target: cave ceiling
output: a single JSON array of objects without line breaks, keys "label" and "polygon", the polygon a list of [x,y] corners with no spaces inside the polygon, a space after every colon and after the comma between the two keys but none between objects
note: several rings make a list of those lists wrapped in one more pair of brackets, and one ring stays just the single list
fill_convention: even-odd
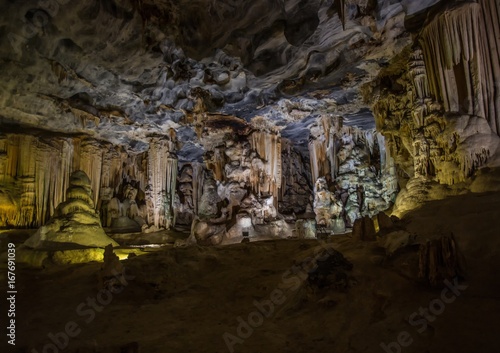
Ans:
[{"label": "cave ceiling", "polygon": [[360,85],[373,79],[392,57],[411,42],[411,35],[404,24],[415,27],[424,20],[428,9],[439,5],[439,1],[306,0],[179,0],[91,0],[71,2],[67,0],[25,1],[7,0],[0,3],[0,76],[0,122],[3,132],[24,130],[42,134],[46,132],[87,136],[122,145],[132,152],[147,150],[149,137],[164,134],[171,128],[176,129],[181,146],[178,151],[180,160],[201,159],[202,152],[196,128],[197,114],[230,115],[249,122],[258,115],[301,149],[307,149],[308,130],[318,112],[344,116],[345,123],[364,128],[374,128],[374,121],[369,102],[363,102],[359,93]]}]

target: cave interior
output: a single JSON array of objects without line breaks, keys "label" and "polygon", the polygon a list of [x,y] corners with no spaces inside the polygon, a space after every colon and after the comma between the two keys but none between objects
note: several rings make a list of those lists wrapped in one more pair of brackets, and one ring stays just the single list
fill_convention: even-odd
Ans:
[{"label": "cave interior", "polygon": [[417,353],[498,352],[500,232],[500,0],[83,0],[3,0],[0,7],[0,290],[7,295],[0,316],[6,320],[5,350],[18,353],[219,352],[359,352]]}]

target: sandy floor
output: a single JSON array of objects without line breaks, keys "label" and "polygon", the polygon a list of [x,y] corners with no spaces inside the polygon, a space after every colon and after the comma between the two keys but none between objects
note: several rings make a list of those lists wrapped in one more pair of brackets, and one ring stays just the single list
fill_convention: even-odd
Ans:
[{"label": "sandy floor", "polygon": [[[408,230],[414,234],[417,241],[453,232],[467,260],[468,270],[465,286],[453,302],[439,306],[442,288],[430,288],[417,280],[418,261],[417,257],[418,245],[410,246],[389,258],[376,243],[357,243],[347,236],[335,237],[322,244],[317,241],[291,240],[267,241],[208,248],[203,247],[171,248],[123,261],[131,278],[121,293],[101,298],[110,303],[91,310],[87,298],[96,298],[98,291],[97,273],[100,267],[98,263],[37,270],[18,267],[17,347],[13,352],[30,352],[33,347],[40,353],[49,341],[48,334],[63,331],[68,322],[74,321],[82,331],[70,341],[64,352],[135,352],[121,347],[128,343],[137,342],[141,352],[231,352],[224,340],[224,334],[232,339],[234,352],[392,352],[447,353],[468,352],[497,353],[500,309],[500,282],[498,272],[500,261],[500,194],[469,194],[431,203],[407,215]],[[307,264],[306,259],[315,253],[317,247],[331,247],[341,252],[353,265],[347,290],[315,289],[303,281],[298,289],[292,271],[303,274],[296,265]],[[282,293],[269,316],[261,321],[253,302],[266,303],[277,288]],[[238,336],[239,317],[248,322],[249,314],[256,327],[249,333],[240,331]],[[435,315],[426,319],[413,313],[434,304]],[[399,339],[406,347],[393,343]],[[380,343],[390,345],[384,351]]]}]

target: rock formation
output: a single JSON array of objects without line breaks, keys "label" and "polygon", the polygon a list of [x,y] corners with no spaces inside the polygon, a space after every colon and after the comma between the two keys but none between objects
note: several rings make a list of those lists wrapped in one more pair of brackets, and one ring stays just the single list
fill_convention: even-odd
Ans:
[{"label": "rock formation", "polygon": [[492,35],[486,34],[485,23],[489,23],[491,34],[498,33],[498,1],[481,1],[477,3],[459,3],[448,6],[446,11],[433,16],[420,32],[417,40],[394,58],[389,66],[381,72],[369,91],[369,97],[378,97],[373,106],[378,130],[386,137],[390,156],[394,159],[401,185],[405,179],[418,178],[451,185],[469,180],[475,171],[493,159],[499,145],[498,130],[498,91],[493,87],[498,80],[498,44]]},{"label": "rock formation", "polygon": [[69,180],[69,186],[66,192],[66,200],[57,207],[54,214],[50,220],[44,225],[31,237],[24,244],[31,248],[73,247],[78,246],[92,247],[119,246],[116,242],[105,234],[98,215],[95,209],[92,196],[91,182],[87,175],[82,171],[73,172]]},{"label": "rock formation", "polygon": [[314,208],[318,223],[332,228],[334,219],[338,219],[350,226],[363,215],[372,216],[390,207],[398,192],[397,180],[388,166],[385,150],[385,140],[375,132],[370,130],[365,131],[344,125],[342,117],[336,117],[322,116],[318,121],[317,125],[312,127],[309,145],[312,177],[316,180]]},{"label": "rock formation", "polygon": [[363,241],[376,241],[376,232],[373,220],[370,217],[366,216],[358,219],[354,223],[353,228],[353,232],[352,234],[353,238]]},{"label": "rock formation", "polygon": [[105,246],[104,254],[103,263],[100,270],[98,274],[99,284],[99,289],[104,289],[110,291],[116,290],[128,284],[125,278],[125,270],[123,265],[116,254],[114,254],[112,245]]},{"label": "rock formation", "polygon": [[451,236],[444,236],[438,239],[428,241],[420,246],[419,255],[419,278],[429,282],[432,285],[437,285],[446,280],[450,281],[456,278],[463,278],[465,274],[465,264],[463,256],[457,247],[457,244],[452,234]]},{"label": "rock formation", "polygon": [[[192,230],[192,238],[216,243],[240,237],[242,233],[283,237],[311,235],[313,228],[326,233],[344,233],[361,217],[370,217],[405,202],[406,186],[423,191],[425,183],[435,182],[450,185],[469,182],[475,172],[495,159],[499,144],[500,81],[498,1],[347,1],[271,2],[263,0],[237,5],[230,1],[207,2],[203,0],[174,2],[134,1],[74,5],[71,12],[65,3],[49,10],[31,0],[18,7],[10,3],[0,5],[2,12],[13,16],[0,22],[5,34],[0,51],[2,78],[0,85],[0,227],[27,228],[45,226],[63,200],[72,172],[80,169],[90,176],[93,203],[104,227],[111,232],[152,232],[180,227]],[[20,34],[16,18],[24,24]]]}]

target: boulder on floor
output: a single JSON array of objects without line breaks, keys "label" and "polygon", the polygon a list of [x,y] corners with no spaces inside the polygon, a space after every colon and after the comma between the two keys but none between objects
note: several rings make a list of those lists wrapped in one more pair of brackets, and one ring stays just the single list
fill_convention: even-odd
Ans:
[{"label": "boulder on floor", "polygon": [[353,231],[353,238],[358,240],[365,241],[376,241],[376,232],[373,220],[370,217],[366,216],[358,219],[354,222]]}]

